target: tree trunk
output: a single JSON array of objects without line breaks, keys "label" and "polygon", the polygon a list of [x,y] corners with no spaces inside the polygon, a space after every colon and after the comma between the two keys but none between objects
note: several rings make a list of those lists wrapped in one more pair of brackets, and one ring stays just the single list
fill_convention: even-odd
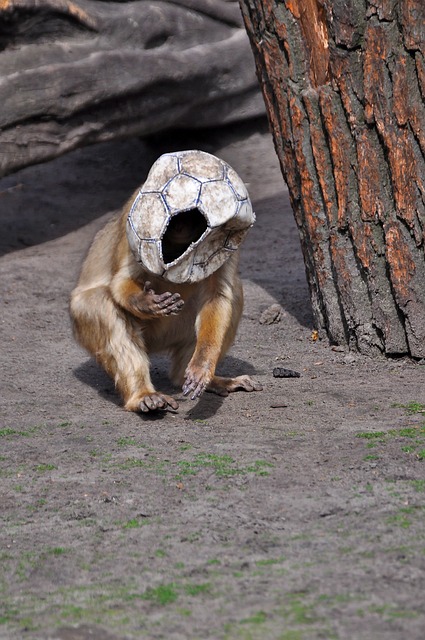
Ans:
[{"label": "tree trunk", "polygon": [[300,233],[315,321],[320,333],[328,335],[332,344],[345,344],[364,353],[382,352],[388,355],[409,355],[416,358],[425,358],[425,263],[424,259],[425,143],[425,0],[240,0],[246,27],[250,38],[277,151]]},{"label": "tree trunk", "polygon": [[27,165],[47,160],[80,146],[132,135],[144,135],[175,127],[202,127],[218,125],[264,114],[264,106],[256,77],[249,44],[237,1],[218,0],[0,0],[0,175],[4,175]]}]

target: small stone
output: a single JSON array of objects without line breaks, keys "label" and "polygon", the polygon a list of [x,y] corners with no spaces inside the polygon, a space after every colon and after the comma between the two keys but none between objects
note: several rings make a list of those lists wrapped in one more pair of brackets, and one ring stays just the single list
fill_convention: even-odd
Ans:
[{"label": "small stone", "polygon": [[299,372],[281,367],[277,367],[273,369],[273,376],[276,378],[289,378],[293,377],[295,378],[299,378],[301,374]]},{"label": "small stone", "polygon": [[279,323],[286,313],[280,304],[273,304],[263,311],[261,315],[259,320],[260,324],[266,324],[270,325]]}]

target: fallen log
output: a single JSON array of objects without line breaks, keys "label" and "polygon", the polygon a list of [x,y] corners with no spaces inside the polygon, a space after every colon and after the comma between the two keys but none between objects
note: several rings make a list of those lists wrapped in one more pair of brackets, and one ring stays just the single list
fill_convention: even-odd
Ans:
[{"label": "fallen log", "polygon": [[76,0],[0,0],[0,176],[28,165],[48,160],[80,146],[135,135],[145,135],[168,129],[213,126],[260,115],[264,110],[248,39],[242,24],[238,2],[222,0],[128,1]]}]

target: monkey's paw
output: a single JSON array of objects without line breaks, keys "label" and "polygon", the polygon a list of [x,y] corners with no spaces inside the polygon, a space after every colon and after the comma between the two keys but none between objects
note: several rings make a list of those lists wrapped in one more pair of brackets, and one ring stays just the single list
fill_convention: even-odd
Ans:
[{"label": "monkey's paw", "polygon": [[177,410],[179,406],[177,401],[172,397],[162,393],[158,392],[153,392],[144,396],[138,401],[138,405],[136,410],[146,413],[152,411],[172,409]]},{"label": "monkey's paw", "polygon": [[213,377],[210,371],[206,368],[194,367],[189,365],[185,373],[185,380],[182,389],[184,397],[190,394],[191,399],[194,400],[202,395]]},{"label": "monkey's paw", "polygon": [[166,292],[161,294],[156,294],[150,282],[146,281],[144,285],[143,293],[137,296],[132,302],[139,313],[155,316],[161,316],[176,315],[180,312],[184,305],[184,302],[179,293]]},{"label": "monkey's paw", "polygon": [[222,396],[226,396],[230,393],[242,390],[247,392],[260,391],[263,389],[262,385],[248,375],[243,375],[233,378],[226,378],[215,376],[214,377],[206,390]]}]

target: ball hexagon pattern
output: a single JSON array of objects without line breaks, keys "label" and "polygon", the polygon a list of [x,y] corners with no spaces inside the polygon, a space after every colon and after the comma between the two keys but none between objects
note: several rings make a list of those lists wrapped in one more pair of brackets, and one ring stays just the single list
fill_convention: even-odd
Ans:
[{"label": "ball hexagon pattern", "polygon": [[[246,234],[256,220],[245,184],[234,170],[227,163],[213,155],[197,150],[165,153],[153,165],[145,182],[137,194],[131,206],[127,222],[127,235],[130,248],[137,261],[150,272],[176,283],[195,282],[206,278],[223,265],[226,260],[238,249]],[[168,241],[179,224],[190,226],[191,240],[179,250]]]}]

